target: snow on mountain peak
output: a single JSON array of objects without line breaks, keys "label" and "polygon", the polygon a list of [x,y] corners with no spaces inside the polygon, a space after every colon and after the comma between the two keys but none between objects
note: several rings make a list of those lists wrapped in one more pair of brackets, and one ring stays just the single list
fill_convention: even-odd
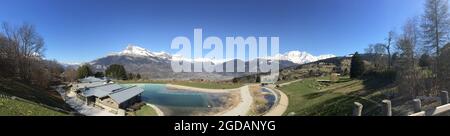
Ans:
[{"label": "snow on mountain peak", "polygon": [[129,44],[126,48],[126,49],[121,52],[117,53],[120,55],[127,55],[144,56],[155,56],[155,54],[146,49],[135,45]]},{"label": "snow on mountain peak", "polygon": [[159,52],[152,53],[159,57],[165,59],[171,59],[172,57],[170,54],[163,51]]},{"label": "snow on mountain peak", "polygon": [[[112,55],[127,55],[145,57],[157,57],[162,59],[173,60],[181,60],[199,62],[205,62],[222,63],[228,60],[226,59],[204,58],[194,58],[196,59],[186,58],[178,54],[172,55],[171,54],[161,51],[163,52],[152,52],[142,47],[140,47],[136,45],[129,44],[126,48],[126,49],[120,52],[111,54]],[[266,59],[281,60],[285,60],[290,61],[297,64],[302,64],[321,60],[336,57],[335,55],[329,54],[317,56],[313,56],[313,55],[307,52],[297,51],[290,51],[283,54],[278,54],[273,56],[263,57],[261,57]]]},{"label": "snow on mountain peak", "polygon": [[290,61],[294,63],[301,64],[312,62],[329,58],[335,57],[335,55],[330,55],[332,54],[326,55],[314,56],[311,54],[306,52],[296,51],[290,51],[284,54],[279,54],[272,57],[271,57],[272,59],[281,60],[286,60]]},{"label": "snow on mountain peak", "polygon": [[287,53],[284,55],[288,58],[286,59],[288,60],[298,64],[307,63],[312,61],[316,61],[316,58],[312,55],[306,52],[295,51],[291,51]]},{"label": "snow on mountain peak", "polygon": [[115,55],[122,56],[130,56],[147,57],[157,57],[159,56],[146,49],[142,47],[136,46],[138,45],[129,44],[123,51],[119,52],[114,52],[107,55],[110,56],[117,56]]},{"label": "snow on mountain peak", "polygon": [[330,58],[337,57],[335,55],[331,54],[324,54],[326,55],[322,55],[315,57],[319,60],[321,60]]}]

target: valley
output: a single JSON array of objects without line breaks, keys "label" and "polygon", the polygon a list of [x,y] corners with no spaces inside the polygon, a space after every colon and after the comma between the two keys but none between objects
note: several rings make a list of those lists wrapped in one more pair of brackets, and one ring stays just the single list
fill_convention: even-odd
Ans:
[{"label": "valley", "polygon": [[[5,5],[6,12],[0,12],[4,18],[0,32],[0,115],[15,116],[171,116],[401,116],[442,115],[446,110],[450,111],[448,92],[450,88],[450,33],[448,0],[425,0],[421,2],[386,2],[371,2],[367,4],[357,2],[347,3],[324,2],[326,7],[319,3],[294,1],[259,3],[258,8],[250,7],[253,3],[222,2],[218,4],[209,2],[178,4],[151,1],[127,2],[83,2],[88,9],[65,2],[7,1]],[[193,7],[174,10],[173,5]],[[397,8],[384,8],[387,4]]]},{"label": "valley", "polygon": [[[94,72],[99,71],[104,71],[110,64],[120,64],[124,66],[126,70],[143,75],[143,79],[152,80],[199,80],[222,81],[230,80],[236,77],[252,74],[253,73],[248,71],[251,69],[256,69],[256,67],[250,67],[250,61],[257,61],[257,59],[245,61],[236,59],[234,60],[216,60],[212,58],[193,59],[187,58],[180,58],[179,55],[172,55],[162,52],[152,52],[144,48],[134,45],[128,45],[125,50],[117,53],[112,53],[108,56],[97,59],[87,63],[92,68]],[[244,63],[245,65],[246,72],[182,72],[178,73],[172,71],[171,62],[173,60],[185,60],[193,64],[198,63],[210,63],[223,66],[226,69],[226,62],[235,61],[237,63]],[[314,56],[306,52],[292,51],[285,54],[267,58],[259,58],[262,59],[275,59],[280,61],[280,68],[289,67],[315,61],[334,57],[334,55],[326,55]]]}]

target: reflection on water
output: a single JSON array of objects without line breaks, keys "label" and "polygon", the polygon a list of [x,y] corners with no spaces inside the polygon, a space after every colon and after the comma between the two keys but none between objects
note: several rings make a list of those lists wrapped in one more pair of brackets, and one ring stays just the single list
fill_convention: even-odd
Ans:
[{"label": "reflection on water", "polygon": [[266,106],[267,106],[267,110],[271,109],[273,105],[274,105],[276,100],[276,96],[275,95],[277,94],[273,94],[273,92],[268,90],[265,88],[261,88],[261,90],[264,94],[265,93],[264,97],[267,101],[268,102]]},{"label": "reflection on water", "polygon": [[148,103],[155,104],[163,111],[165,115],[173,116],[186,115],[204,115],[210,112],[213,112],[219,108],[224,105],[228,96],[227,94],[217,94],[198,92],[186,90],[173,90],[169,89],[163,84],[124,84],[124,86],[130,86],[135,85],[144,89],[142,96],[142,100]]}]

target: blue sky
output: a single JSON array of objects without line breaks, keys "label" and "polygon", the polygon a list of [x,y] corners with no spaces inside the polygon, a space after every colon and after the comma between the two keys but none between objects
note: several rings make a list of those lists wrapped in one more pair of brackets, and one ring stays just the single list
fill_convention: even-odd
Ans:
[{"label": "blue sky", "polygon": [[26,22],[35,25],[39,33],[44,37],[46,44],[46,58],[53,59],[63,62],[87,62],[114,52],[121,51],[130,43],[139,45],[153,51],[164,51],[173,53],[177,50],[170,50],[170,44],[173,38],[180,36],[192,37],[194,28],[203,28],[203,36],[217,36],[223,39],[227,36],[280,36],[280,52],[295,50],[305,51],[315,55],[326,54],[345,55],[357,51],[362,51],[371,43],[383,42],[389,30],[394,29],[398,30],[408,18],[421,15],[424,0],[207,0],[194,0],[190,1],[184,0],[1,0],[0,11],[0,21],[15,24]]}]

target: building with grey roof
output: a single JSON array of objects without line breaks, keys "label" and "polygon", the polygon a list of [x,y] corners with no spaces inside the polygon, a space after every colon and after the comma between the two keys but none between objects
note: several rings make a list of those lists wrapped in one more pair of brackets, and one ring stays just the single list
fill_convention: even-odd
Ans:
[{"label": "building with grey roof", "polygon": [[100,82],[106,82],[107,80],[94,77],[85,77],[87,78],[79,79],[79,82],[83,83],[87,83]]},{"label": "building with grey roof", "polygon": [[[135,86],[127,87],[123,87],[117,84],[106,83],[100,85],[96,84],[96,85],[89,88],[87,84],[86,87],[77,89],[76,94],[80,99],[85,101],[87,105],[97,107],[108,111],[112,113],[118,114],[121,110],[125,110],[136,103],[141,101],[141,94],[145,91],[141,88]],[[95,82],[89,84],[95,84]],[[84,82],[79,84],[85,84]]]}]

